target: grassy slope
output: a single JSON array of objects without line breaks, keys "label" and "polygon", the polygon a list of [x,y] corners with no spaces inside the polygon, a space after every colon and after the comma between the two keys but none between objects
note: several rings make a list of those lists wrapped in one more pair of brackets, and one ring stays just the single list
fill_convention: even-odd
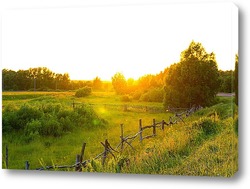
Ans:
[{"label": "grassy slope", "polygon": [[[148,142],[143,152],[138,155],[135,161],[133,161],[129,167],[124,168],[124,173],[135,173],[158,174],[178,175],[201,176],[216,176],[231,177],[238,169],[238,138],[234,122],[238,118],[233,115],[237,115],[237,111],[233,114],[230,101],[225,104],[220,104],[213,107],[202,110],[189,118],[185,124],[180,124],[168,129],[166,133],[162,134],[152,142]],[[204,135],[204,131],[199,125],[206,120],[214,121],[214,117],[210,117],[211,113],[216,111],[217,113],[213,126],[220,128],[215,133],[208,132]]]}]

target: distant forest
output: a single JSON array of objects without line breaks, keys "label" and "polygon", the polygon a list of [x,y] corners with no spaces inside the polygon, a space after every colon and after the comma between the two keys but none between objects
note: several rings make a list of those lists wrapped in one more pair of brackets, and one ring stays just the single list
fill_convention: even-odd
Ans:
[{"label": "distant forest", "polygon": [[136,80],[132,78],[126,79],[122,73],[115,73],[112,77],[110,82],[103,82],[98,76],[89,81],[79,80],[81,81],[70,80],[70,77],[68,73],[60,74],[52,71],[45,67],[31,68],[27,70],[20,70],[16,71],[5,69],[2,70],[2,91],[60,91],[84,89],[90,92],[94,90],[105,91],[114,91],[119,95],[123,95],[123,101],[137,100],[151,102],[164,102],[165,107],[169,106],[178,107],[184,106],[187,107],[194,104],[203,106],[210,105],[214,102],[216,94],[219,92],[231,93],[235,91],[237,100],[238,90],[238,55],[235,56],[235,71],[233,70],[223,71],[218,69],[214,53],[207,53],[201,43],[192,41],[187,49],[186,49],[180,53],[180,63],[175,63],[166,68],[158,74],[147,74]]},{"label": "distant forest", "polygon": [[101,80],[97,77],[91,81],[84,81],[82,80],[78,81],[74,80],[70,80],[70,77],[68,73],[60,74],[62,73],[56,73],[45,67],[40,67],[36,68],[30,68],[27,70],[21,70],[15,71],[7,69],[3,69],[2,72],[2,90],[5,91],[57,91],[74,90],[87,86],[97,88],[101,87],[100,86]]},{"label": "distant forest", "polygon": [[[90,87],[95,90],[101,90],[113,87],[111,85],[105,82],[101,81],[101,78],[97,77],[92,80],[70,80],[70,77],[68,73],[60,74],[62,73],[56,73],[45,67],[39,67],[37,68],[30,68],[27,70],[21,70],[15,71],[7,69],[2,69],[2,90],[5,91],[55,91],[76,90],[86,86]],[[131,78],[126,81],[127,85],[131,86],[137,83],[138,87],[144,88],[153,87],[162,87],[164,84],[164,79],[167,69],[157,74],[152,76],[151,74],[143,76],[136,81]],[[219,70],[220,88],[219,92],[223,92],[228,93],[234,92],[234,70],[229,70],[225,71]]]}]

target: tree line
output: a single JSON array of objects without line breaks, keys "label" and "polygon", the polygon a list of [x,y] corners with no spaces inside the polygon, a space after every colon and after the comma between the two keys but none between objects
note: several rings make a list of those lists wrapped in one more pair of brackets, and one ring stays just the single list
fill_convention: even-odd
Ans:
[{"label": "tree line", "polygon": [[62,74],[54,72],[45,67],[31,68],[27,70],[20,70],[16,71],[5,69],[2,70],[2,90],[5,91],[11,90],[12,91],[32,90],[36,91],[63,90],[75,90],[85,87],[89,87],[95,90],[113,90],[119,95],[123,95],[122,100],[126,101],[135,100],[154,102],[163,102],[165,107],[171,106],[176,107],[189,107],[195,104],[205,106],[213,103],[217,92],[236,93],[236,99],[238,96],[238,55],[236,55],[235,62],[235,70],[229,70],[225,71],[219,70],[214,53],[207,53],[201,43],[192,41],[188,47],[180,55],[180,61],[171,65],[164,70],[156,74],[148,74],[140,77],[137,81],[132,78],[126,79],[122,73],[115,73],[111,79],[111,83],[101,81],[101,78],[97,77],[90,81],[78,80],[80,81],[70,80],[69,74],[67,73]]},{"label": "tree line", "polygon": [[27,70],[21,70],[15,71],[7,69],[2,69],[2,90],[5,91],[50,91],[71,90],[75,90],[86,86],[91,87],[94,89],[99,90],[105,85],[99,77],[94,78],[93,81],[74,80],[70,80],[70,77],[68,73],[60,74],[62,73],[56,73],[45,67],[39,67],[35,68],[30,68]]}]

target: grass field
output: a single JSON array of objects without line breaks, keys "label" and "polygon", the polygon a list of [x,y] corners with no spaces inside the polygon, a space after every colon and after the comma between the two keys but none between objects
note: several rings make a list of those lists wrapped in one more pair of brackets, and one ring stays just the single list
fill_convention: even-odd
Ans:
[{"label": "grass field", "polygon": [[[124,135],[134,134],[138,132],[138,125],[139,119],[142,119],[144,125],[151,125],[154,118],[157,121],[168,120],[172,113],[152,111],[162,109],[162,103],[149,103],[137,101],[123,102],[120,96],[110,92],[95,92],[90,96],[82,98],[75,98],[74,92],[3,92],[2,99],[3,112],[8,111],[17,111],[24,106],[45,110],[56,117],[55,109],[50,113],[51,108],[59,107],[58,113],[65,113],[64,110],[70,115],[74,115],[73,102],[75,107],[85,105],[89,105],[94,112],[91,114],[93,121],[77,118],[76,125],[57,136],[43,135],[37,135],[28,140],[24,130],[17,130],[3,133],[3,147],[2,152],[3,156],[2,167],[6,169],[5,152],[5,146],[8,145],[9,152],[8,169],[24,169],[25,161],[29,161],[30,165],[30,169],[35,169],[45,165],[71,165],[75,163],[75,156],[80,153],[82,143],[87,142],[84,159],[91,159],[103,151],[103,146],[99,143],[107,138],[113,148],[120,142],[120,124],[124,124]],[[140,143],[137,137],[132,144],[136,151],[131,150],[128,145],[122,153],[115,153],[116,159],[109,155],[105,167],[101,166],[101,161],[94,160],[82,171],[157,174],[188,175],[219,176],[231,177],[237,171],[238,167],[237,161],[238,157],[237,112],[237,107],[232,106],[232,97],[221,97],[218,104],[209,108],[205,108],[185,119],[185,123],[180,123],[170,127],[166,127],[164,131],[157,129],[157,136],[151,139],[147,139]],[[47,113],[43,113],[43,117],[47,116]],[[72,122],[65,122],[74,125]],[[104,120],[102,125],[100,120]]]}]

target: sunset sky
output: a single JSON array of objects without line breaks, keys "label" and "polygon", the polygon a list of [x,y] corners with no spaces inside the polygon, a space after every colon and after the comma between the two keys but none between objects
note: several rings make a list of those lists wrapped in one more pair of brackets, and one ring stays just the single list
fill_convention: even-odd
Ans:
[{"label": "sunset sky", "polygon": [[171,64],[179,61],[180,53],[187,48],[192,40],[202,43],[208,53],[215,52],[219,69],[223,70],[234,69],[234,62],[235,54],[238,53],[238,19],[236,10],[232,3],[216,3],[211,4],[203,3],[199,4],[166,4],[136,5],[90,6],[74,8],[45,8],[9,9],[4,12],[2,18],[2,68],[13,69],[11,70],[27,69],[31,67],[47,67],[51,70],[57,73],[69,73],[71,79],[92,79],[98,76],[103,80],[110,80],[113,75],[117,72],[122,72],[126,78],[132,77],[136,79],[142,75],[159,73]]}]

